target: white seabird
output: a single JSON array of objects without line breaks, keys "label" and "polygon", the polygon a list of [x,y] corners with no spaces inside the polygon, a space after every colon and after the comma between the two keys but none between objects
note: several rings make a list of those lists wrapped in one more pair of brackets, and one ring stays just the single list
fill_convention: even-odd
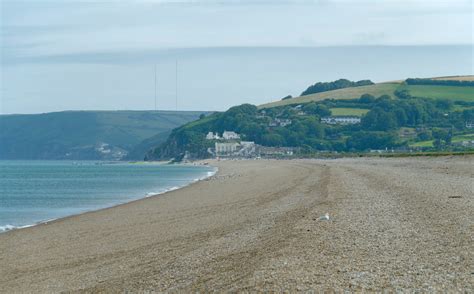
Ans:
[{"label": "white seabird", "polygon": [[320,216],[319,220],[322,221],[329,221],[330,219],[329,215],[327,212],[324,216]]}]

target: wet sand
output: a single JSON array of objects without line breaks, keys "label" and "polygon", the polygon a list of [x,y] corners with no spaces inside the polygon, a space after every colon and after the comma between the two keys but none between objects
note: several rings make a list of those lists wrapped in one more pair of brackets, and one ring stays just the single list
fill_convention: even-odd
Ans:
[{"label": "wet sand", "polygon": [[[280,161],[238,161],[216,162],[221,170],[214,177],[179,190],[112,208],[70,217],[46,224],[0,234],[0,293],[92,292],[231,291],[376,290],[474,291],[474,157],[442,157],[433,158],[306,160]],[[330,216],[329,222],[318,219],[327,212]]]}]

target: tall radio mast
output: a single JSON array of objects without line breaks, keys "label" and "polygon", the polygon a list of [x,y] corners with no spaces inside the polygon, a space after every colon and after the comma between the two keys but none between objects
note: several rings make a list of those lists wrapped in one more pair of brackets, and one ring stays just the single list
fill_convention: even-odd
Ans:
[{"label": "tall radio mast", "polygon": [[156,112],[157,108],[157,68],[155,63],[154,68],[154,109]]},{"label": "tall radio mast", "polygon": [[178,61],[176,58],[176,61],[175,66],[176,64],[175,71],[175,100],[176,112],[178,109]]}]

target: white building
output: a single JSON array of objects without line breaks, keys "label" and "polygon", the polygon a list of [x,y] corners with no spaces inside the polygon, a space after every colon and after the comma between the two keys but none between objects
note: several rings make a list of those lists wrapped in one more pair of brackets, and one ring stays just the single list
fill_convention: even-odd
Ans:
[{"label": "white building", "polygon": [[292,124],[292,120],[290,119],[281,119],[280,118],[279,123],[281,127],[286,127],[284,126],[290,125]]},{"label": "white building", "polygon": [[213,132],[209,132],[206,136],[206,139],[209,140],[219,140],[220,138],[217,132],[214,134]]},{"label": "white building", "polygon": [[276,119],[270,122],[269,125],[271,127],[278,127],[276,126],[284,127],[292,124],[292,120],[290,119],[282,119],[276,118]]},{"label": "white building", "polygon": [[223,139],[228,140],[236,140],[240,139],[240,135],[232,131],[224,131],[223,136],[222,134]]},{"label": "white building", "polygon": [[215,143],[215,152],[216,156],[230,156],[234,154],[240,146],[240,144],[238,143]]},{"label": "white building", "polygon": [[238,154],[239,156],[248,157],[255,155],[256,151],[256,146],[255,142],[251,141],[241,141],[240,144],[240,149],[238,150]]},{"label": "white building", "polygon": [[327,124],[358,124],[361,122],[361,118],[357,117],[323,117],[325,118],[321,118],[321,122]]},{"label": "white building", "polygon": [[215,156],[220,157],[250,157],[255,155],[256,149],[256,143],[249,141],[243,141],[239,143],[235,142],[223,143],[215,143]]}]

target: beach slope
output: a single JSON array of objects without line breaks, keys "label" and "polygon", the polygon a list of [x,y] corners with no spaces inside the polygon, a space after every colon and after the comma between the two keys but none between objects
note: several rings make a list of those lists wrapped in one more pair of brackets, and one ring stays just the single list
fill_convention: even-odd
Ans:
[{"label": "beach slope", "polygon": [[[38,226],[0,234],[0,293],[30,292],[73,292],[248,291],[349,290],[410,289],[464,291],[474,291],[474,157],[441,157],[443,158],[359,159],[273,161],[237,161],[215,162],[221,171],[213,177],[179,190],[112,208],[71,217]],[[319,219],[324,213],[329,213],[329,221]]]}]

